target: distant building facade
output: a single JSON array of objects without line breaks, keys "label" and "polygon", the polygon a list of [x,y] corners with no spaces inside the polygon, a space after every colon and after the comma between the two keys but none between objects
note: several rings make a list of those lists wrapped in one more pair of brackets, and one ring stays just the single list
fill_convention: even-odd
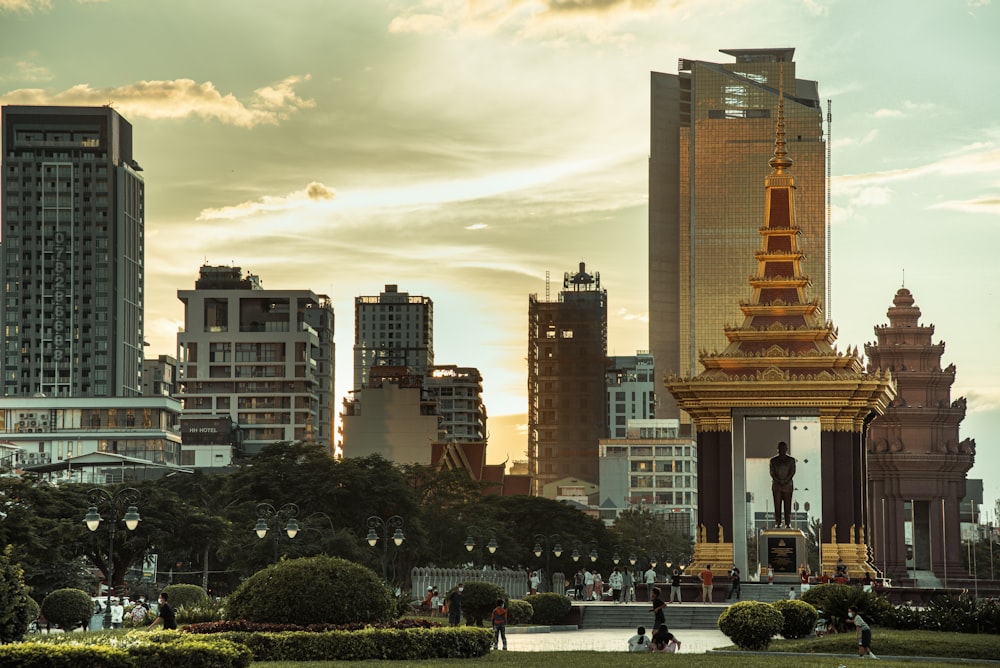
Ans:
[{"label": "distant building facade", "polygon": [[437,403],[438,413],[441,418],[439,425],[445,432],[445,442],[485,443],[487,435],[487,418],[485,406],[482,400],[482,377],[478,369],[471,367],[461,367],[454,365],[435,365],[428,368],[422,383],[423,387],[428,398]]},{"label": "distant building facade", "polygon": [[[180,404],[177,400],[166,397],[93,398],[37,397],[1,397],[0,402],[0,438],[8,445],[20,448],[15,467],[24,470],[37,466],[56,465],[72,458],[95,453],[106,453],[154,463],[175,466],[181,464],[181,439],[178,427]],[[72,470],[67,470],[60,477],[67,481],[74,481]]]},{"label": "distant building facade", "polygon": [[646,420],[654,418],[655,406],[655,389],[654,362],[651,354],[639,351],[635,356],[614,356],[609,358],[609,368],[606,374],[607,410],[609,421],[605,436],[609,438],[622,438],[626,436],[628,421],[633,420]]},{"label": "distant building facade", "polygon": [[642,503],[653,512],[664,517],[673,528],[690,536],[694,536],[697,504],[697,446],[691,439],[680,437],[680,422],[676,420],[654,419],[635,419],[627,421],[626,436],[600,440],[600,512],[602,520],[611,523],[622,511]]},{"label": "distant building facade", "polygon": [[2,257],[3,289],[1,314],[5,349],[0,359],[4,397],[133,397],[140,396],[144,338],[143,304],[144,286],[144,183],[139,165],[133,157],[132,126],[111,107],[7,106],[2,108]]},{"label": "distant building facade", "polygon": [[239,267],[202,267],[194,290],[179,290],[178,297],[184,304],[185,328],[178,336],[178,362],[181,381],[177,396],[184,404],[184,420],[227,416],[240,430],[245,454],[253,455],[266,445],[278,441],[312,441],[332,450],[333,408],[333,310],[329,297],[306,290],[264,290],[257,276],[248,273],[244,278]]},{"label": "distant building facade", "polygon": [[607,368],[607,292],[601,287],[599,273],[589,274],[581,261],[578,272],[564,274],[563,288],[556,301],[540,300],[536,294],[529,297],[528,324],[528,460],[536,494],[541,495],[550,483],[565,478],[576,478],[594,484],[598,482],[598,443],[605,433],[607,414],[605,375]]},{"label": "distant building facade", "polygon": [[177,378],[177,359],[168,355],[160,355],[156,358],[146,358],[143,363],[142,396],[172,396],[176,390]]},{"label": "distant building facade", "polygon": [[[685,377],[697,374],[699,352],[721,352],[728,344],[723,327],[743,320],[737,306],[747,293],[747,279],[758,267],[753,253],[759,246],[764,183],[773,146],[772,135],[782,80],[787,139],[796,158],[796,178],[800,187],[796,201],[803,269],[823,309],[826,301],[825,163],[826,147],[822,126],[823,116],[817,82],[797,78],[793,48],[769,49],[723,49],[735,62],[720,63],[681,58],[677,74],[651,72],[651,129],[649,171],[649,340],[659,380],[671,372]],[[682,417],[670,393],[661,393],[656,418]]]},{"label": "distant building facade", "polygon": [[379,296],[361,296],[355,298],[354,389],[360,389],[367,386],[372,368],[379,366],[407,367],[416,375],[423,375],[434,362],[433,329],[433,302],[429,297],[414,296],[398,291],[398,285],[385,285],[385,289]]}]

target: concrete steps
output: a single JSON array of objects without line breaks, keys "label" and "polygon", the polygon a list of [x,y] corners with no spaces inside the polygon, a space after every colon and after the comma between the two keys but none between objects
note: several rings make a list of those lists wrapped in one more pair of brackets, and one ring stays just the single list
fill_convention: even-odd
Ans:
[{"label": "concrete steps", "polygon": [[[646,603],[615,604],[589,604],[581,605],[582,611],[580,629],[634,629],[641,625],[652,631],[653,619],[652,607]],[[669,629],[702,629],[706,630],[717,629],[718,618],[725,609],[726,605],[692,603],[678,604],[674,603],[667,606],[665,612],[666,621]]]}]

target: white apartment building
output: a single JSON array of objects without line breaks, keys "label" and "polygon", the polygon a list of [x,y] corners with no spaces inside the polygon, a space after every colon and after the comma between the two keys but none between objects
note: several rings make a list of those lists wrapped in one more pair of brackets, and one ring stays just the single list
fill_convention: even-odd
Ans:
[{"label": "white apartment building", "polygon": [[610,364],[606,376],[608,426],[606,438],[622,438],[626,436],[628,421],[633,420],[653,419],[655,408],[655,385],[653,356],[647,351],[639,351],[633,356],[615,356],[609,357]]},{"label": "white apartment building", "polygon": [[384,291],[378,296],[360,296],[355,298],[354,390],[367,387],[372,368],[377,366],[408,367],[414,374],[423,375],[434,362],[433,333],[433,302],[429,297],[414,296],[398,291],[397,285],[387,284]]},{"label": "white apartment building", "polygon": [[229,417],[239,431],[244,454],[253,455],[270,443],[281,441],[312,441],[332,449],[334,356],[333,345],[333,310],[329,297],[306,290],[264,290],[257,275],[242,275],[240,267],[202,267],[194,290],[178,290],[178,297],[185,305],[185,329],[177,335],[180,388],[176,396],[183,402],[183,421],[222,417]]}]

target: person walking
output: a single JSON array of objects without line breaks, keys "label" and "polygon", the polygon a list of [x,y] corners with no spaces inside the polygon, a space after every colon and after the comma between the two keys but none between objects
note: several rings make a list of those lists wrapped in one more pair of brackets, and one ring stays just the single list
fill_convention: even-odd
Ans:
[{"label": "person walking", "polygon": [[585,596],[585,600],[592,600],[594,592],[594,585],[595,581],[593,572],[588,568],[584,573]]},{"label": "person walking", "polygon": [[773,567],[770,563],[767,567],[767,577],[769,586],[774,584],[774,571]]},{"label": "person walking", "polygon": [[699,574],[699,578],[702,584],[702,599],[703,603],[707,604],[712,602],[713,584],[714,575],[711,569],[711,564],[707,564],[705,569]]},{"label": "person walking", "polygon": [[727,593],[726,600],[729,600],[734,594],[737,601],[740,600],[741,592],[741,576],[740,569],[734,564],[731,569],[730,573],[731,581],[731,586],[729,592]]},{"label": "person walking", "polygon": [[858,614],[858,609],[854,606],[848,607],[848,619],[854,623],[858,640],[858,653],[860,658],[865,659],[879,659],[871,651],[871,629],[869,624]]},{"label": "person walking", "polygon": [[464,583],[459,583],[457,587],[452,591],[448,598],[449,616],[449,622],[450,626],[455,627],[459,626],[461,622],[462,612],[462,593],[464,590]]},{"label": "person walking", "polygon": [[173,609],[168,602],[168,594],[162,591],[159,596],[159,604],[157,616],[149,626],[147,630],[151,630],[156,626],[161,624],[165,630],[176,630],[177,628],[175,613]]},{"label": "person walking", "polygon": [[504,651],[508,650],[506,634],[506,627],[508,615],[504,600],[501,598],[496,600],[496,606],[492,612],[492,621],[494,632],[493,641],[491,649],[500,649],[499,644],[500,639],[502,638]]},{"label": "person walking", "polygon": [[622,575],[622,602],[627,603],[631,601],[633,597],[633,574],[629,568],[624,568]]},{"label": "person walking", "polygon": [[674,602],[675,596],[678,604],[682,604],[681,585],[681,577],[678,569],[674,569],[671,578],[671,583],[670,602]]},{"label": "person walking", "polygon": [[654,587],[650,602],[652,606],[652,611],[654,615],[654,621],[653,628],[657,629],[666,624],[665,619],[665,603],[660,596],[660,590],[658,587]]},{"label": "person walking", "polygon": [[654,587],[656,576],[656,572],[654,567],[650,565],[649,569],[645,572],[644,577],[647,589],[647,600],[650,600],[652,597],[652,591]]},{"label": "person walking", "polygon": [[537,594],[539,589],[540,582],[540,578],[539,574],[537,570],[533,570],[530,574],[529,580],[530,584],[530,594]]},{"label": "person walking", "polygon": [[608,583],[611,591],[612,597],[615,603],[620,603],[623,583],[622,576],[620,568],[616,566],[610,575]]},{"label": "person walking", "polygon": [[599,571],[595,570],[594,575],[594,584],[596,599],[599,602],[603,600],[604,588],[604,584],[601,575]]},{"label": "person walking", "polygon": [[114,629],[122,628],[124,616],[124,606],[119,598],[113,598],[111,605],[111,627]]}]

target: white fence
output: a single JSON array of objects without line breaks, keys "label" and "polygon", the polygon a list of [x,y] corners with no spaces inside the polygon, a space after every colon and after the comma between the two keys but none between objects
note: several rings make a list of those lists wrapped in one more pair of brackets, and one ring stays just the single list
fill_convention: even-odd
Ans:
[{"label": "white fence", "polygon": [[[411,596],[413,600],[424,600],[428,587],[437,587],[442,596],[459,583],[482,581],[495,584],[503,588],[510,598],[522,598],[529,593],[529,579],[527,571],[513,570],[491,570],[414,567],[411,572]],[[561,573],[554,573],[554,591],[565,593],[565,576]],[[545,582],[545,578],[542,574],[542,581]]]}]

